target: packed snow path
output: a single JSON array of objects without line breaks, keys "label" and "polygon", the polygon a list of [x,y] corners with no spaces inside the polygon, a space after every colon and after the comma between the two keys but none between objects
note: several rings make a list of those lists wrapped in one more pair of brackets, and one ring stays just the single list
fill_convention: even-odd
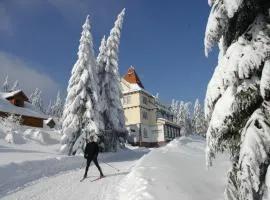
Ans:
[{"label": "packed snow path", "polygon": [[[71,162],[67,156],[59,160],[65,164],[59,165],[55,159],[51,158],[40,161],[34,160],[30,161],[35,163],[28,172],[30,176],[25,176],[18,173],[19,166],[15,167],[15,172],[8,174],[8,170],[3,171],[10,164],[0,166],[0,176],[2,179],[2,172],[6,173],[4,181],[0,183],[0,196],[5,200],[59,200],[63,199],[68,200],[88,199],[95,200],[163,200],[168,198],[172,200],[216,200],[223,199],[223,192],[225,187],[226,177],[226,172],[229,166],[228,159],[223,156],[218,158],[215,167],[207,171],[205,167],[204,148],[205,150],[205,140],[197,136],[185,137],[175,140],[166,146],[161,148],[151,150],[149,154],[147,149],[141,148],[134,148],[116,153],[111,153],[105,154],[100,157],[100,163],[106,177],[103,179],[92,182],[99,174],[95,166],[91,166],[88,173],[89,177],[82,182],[80,182],[85,169],[79,169],[83,157],[74,157],[78,160]],[[36,163],[41,161],[48,168],[56,169],[56,173],[52,170],[37,170],[43,166]],[[119,169],[119,172],[101,161],[102,160]],[[21,184],[21,188],[12,186],[18,184],[18,180]],[[26,161],[21,163],[23,168],[26,163],[30,162]],[[76,167],[71,170],[70,167]]]},{"label": "packed snow path", "polygon": [[102,163],[101,162],[101,166],[106,176],[105,178],[92,182],[91,181],[98,177],[98,172],[95,167],[91,165],[89,172],[89,177],[82,182],[80,182],[84,172],[84,169],[71,171],[54,176],[53,177],[43,178],[35,182],[33,182],[26,188],[3,198],[7,200],[45,200],[58,200],[62,199],[69,200],[82,200],[86,199],[97,200],[104,200],[109,199],[116,196],[115,191],[116,187],[121,181],[126,174],[128,174],[135,161],[126,161],[117,164],[115,163],[109,163],[116,165],[121,170],[118,172],[112,168]]},{"label": "packed snow path", "polygon": [[[29,160],[21,160],[17,163],[12,162],[7,164],[7,159],[0,167],[0,175],[1,179],[0,184],[0,199],[17,200],[25,200],[34,199],[38,200],[47,199],[53,200],[66,199],[110,199],[115,191],[115,188],[124,176],[129,173],[134,163],[145,154],[149,152],[149,150],[144,148],[134,148],[130,147],[134,150],[129,149],[115,153],[110,153],[100,154],[99,157],[100,165],[106,177],[103,179],[92,182],[90,182],[100,175],[92,162],[88,172],[89,177],[82,182],[80,180],[84,173],[84,167],[80,169],[81,164],[84,159],[80,156],[71,157],[65,156],[56,156],[46,157],[46,153],[43,160],[33,159],[34,155]],[[1,146],[0,151],[3,151],[11,160],[11,158],[17,147],[9,148]],[[35,151],[29,151],[27,153],[36,154]],[[116,167],[120,171],[118,171],[110,166]],[[35,155],[40,159],[40,154]],[[22,152],[26,154],[26,151],[22,151]],[[27,159],[28,155],[25,155],[26,159]],[[17,158],[17,153],[15,158]]]}]

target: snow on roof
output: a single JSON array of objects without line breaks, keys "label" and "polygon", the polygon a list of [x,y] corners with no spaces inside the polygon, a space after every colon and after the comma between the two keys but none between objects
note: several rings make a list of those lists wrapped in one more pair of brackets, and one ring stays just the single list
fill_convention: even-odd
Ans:
[{"label": "snow on roof", "polygon": [[141,91],[154,98],[156,97],[154,96],[150,93],[144,89],[140,87],[137,83],[130,83],[126,81],[126,80],[122,78],[121,80],[122,82],[123,83],[130,89],[123,91],[123,94],[127,94],[133,92]]},{"label": "snow on roof", "polygon": [[31,104],[27,102],[24,102],[24,107],[19,107],[12,104],[7,100],[5,99],[9,97],[10,97],[10,93],[0,93],[0,112],[4,112],[9,113],[21,115],[31,117],[39,118],[43,119],[47,119],[48,117],[40,111],[39,111]]},{"label": "snow on roof", "polygon": [[[6,99],[14,96],[20,93],[21,92],[25,95],[22,90],[18,90],[14,91],[5,93],[0,92],[0,98],[2,98]],[[27,98],[26,95],[25,97]]]},{"label": "snow on roof", "polygon": [[48,120],[43,121],[47,124],[51,121],[55,122],[55,120],[54,119],[50,117],[51,118],[46,119]]}]

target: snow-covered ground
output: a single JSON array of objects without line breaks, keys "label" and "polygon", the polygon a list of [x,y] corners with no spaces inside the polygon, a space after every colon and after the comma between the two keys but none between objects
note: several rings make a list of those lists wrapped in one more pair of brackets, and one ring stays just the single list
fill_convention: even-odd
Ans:
[{"label": "snow-covered ground", "polygon": [[223,156],[218,158],[215,167],[208,170],[205,167],[205,158],[204,156],[205,142],[201,137],[193,136],[191,137],[183,137],[173,141],[163,148],[153,150],[139,161],[130,173],[124,179],[119,186],[119,195],[117,199],[122,200],[162,200],[166,199],[175,200],[214,200],[223,199],[223,193],[225,185],[226,172],[229,166],[228,160]]},{"label": "snow-covered ground", "polygon": [[[84,169],[80,169],[84,159],[81,156],[69,157],[57,154],[57,144],[43,145],[36,141],[31,141],[22,145],[8,144],[0,138],[0,198],[9,200],[16,199],[24,200],[33,199],[53,199],[57,200],[61,199],[70,200],[74,199],[119,200],[177,199],[192,200],[200,199],[201,200],[222,199],[223,192],[225,185],[226,172],[229,164],[226,158],[220,157],[217,161],[215,167],[207,171],[205,167],[204,155],[205,141],[199,137],[194,136],[175,140],[163,148],[149,150],[144,148],[129,147],[116,153],[106,153],[100,154],[99,158],[101,166],[106,177],[100,180],[92,182],[99,174],[96,168],[91,164],[88,175],[90,176],[83,182],[78,182],[83,175]],[[116,170],[109,165],[117,168],[121,171]]]}]

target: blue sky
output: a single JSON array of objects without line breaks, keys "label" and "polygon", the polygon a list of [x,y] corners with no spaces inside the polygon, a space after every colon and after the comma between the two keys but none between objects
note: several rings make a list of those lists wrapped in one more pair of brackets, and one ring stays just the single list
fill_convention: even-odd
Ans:
[{"label": "blue sky", "polygon": [[6,74],[10,74],[10,81],[17,79],[23,83],[28,91],[39,85],[44,92],[45,98],[55,98],[58,88],[65,92],[72,67],[76,60],[76,55],[79,43],[81,28],[87,14],[90,14],[96,54],[102,38],[104,34],[108,35],[118,14],[122,8],[126,8],[126,16],[123,27],[119,55],[120,63],[119,68],[121,76],[125,73],[130,65],[134,66],[145,87],[154,94],[158,92],[162,102],[169,103],[172,98],[187,101],[195,101],[196,96],[203,102],[208,83],[210,79],[217,61],[216,53],[211,54],[209,58],[205,58],[203,44],[204,34],[210,8],[206,0],[198,1],[187,1],[171,0],[165,1],[141,0],[40,0],[0,0],[0,81],[3,82],[3,78]]}]

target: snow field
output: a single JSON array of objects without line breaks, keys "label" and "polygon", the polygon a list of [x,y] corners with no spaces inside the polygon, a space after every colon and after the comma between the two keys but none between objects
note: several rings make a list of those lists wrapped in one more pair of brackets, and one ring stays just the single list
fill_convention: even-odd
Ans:
[{"label": "snow field", "polygon": [[[19,163],[14,163],[2,164],[0,167],[0,178],[6,181],[0,181],[0,197],[3,200],[59,200],[63,199],[68,200],[86,199],[97,200],[162,200],[166,199],[177,200],[181,199],[186,200],[197,200],[223,199],[226,179],[226,172],[229,167],[228,159],[226,156],[218,157],[216,161],[215,166],[208,171],[205,167],[205,157],[204,153],[205,145],[205,140],[198,136],[191,136],[174,140],[166,146],[158,149],[152,149],[149,154],[149,149],[144,148],[130,147],[126,150],[121,150],[116,153],[105,153],[99,155],[99,163],[106,177],[100,180],[92,182],[100,174],[92,162],[88,174],[89,178],[80,183],[85,168],[80,169],[83,159],[81,156],[68,157],[51,153],[43,154],[52,157],[45,159],[41,158],[30,161],[26,160]],[[5,152],[12,158],[13,152]],[[120,170],[120,172],[106,164],[107,163]],[[40,156],[34,152],[28,153]],[[30,147],[34,144],[28,144]]]}]

